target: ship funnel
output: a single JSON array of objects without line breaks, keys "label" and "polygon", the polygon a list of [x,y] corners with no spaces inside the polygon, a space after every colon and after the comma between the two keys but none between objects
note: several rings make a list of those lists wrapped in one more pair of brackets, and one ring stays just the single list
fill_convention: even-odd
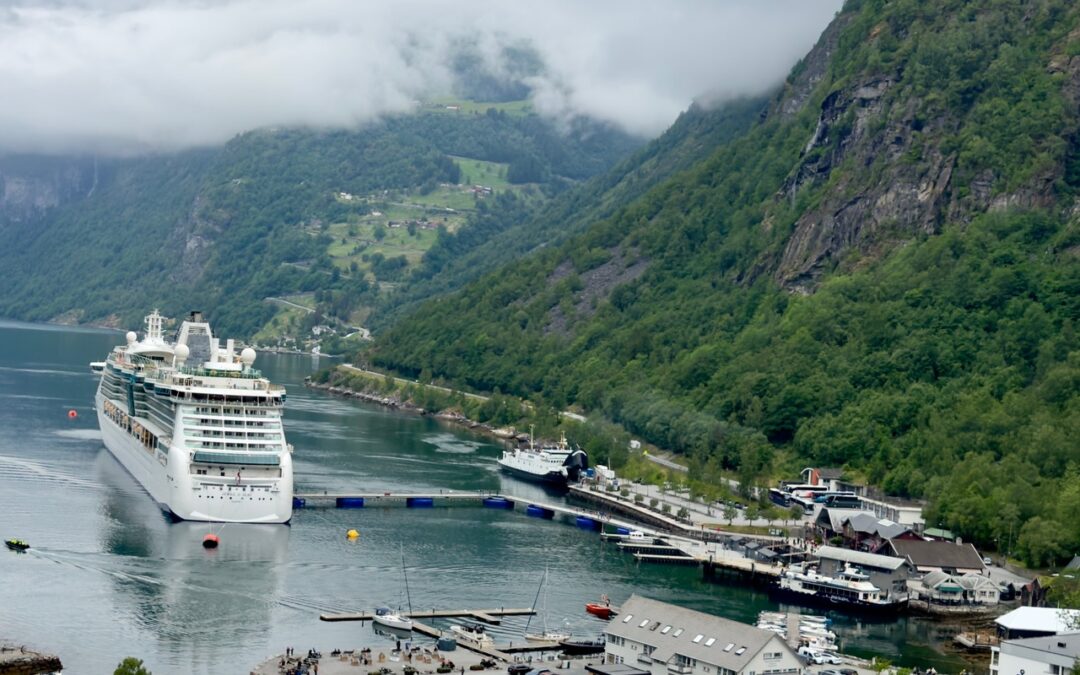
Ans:
[{"label": "ship funnel", "polygon": [[190,313],[188,320],[193,323],[202,323],[204,320],[201,311],[193,310]]}]

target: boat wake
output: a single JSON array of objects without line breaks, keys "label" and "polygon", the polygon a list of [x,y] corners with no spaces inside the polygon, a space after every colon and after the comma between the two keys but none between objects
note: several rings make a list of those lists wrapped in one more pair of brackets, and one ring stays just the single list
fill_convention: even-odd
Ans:
[{"label": "boat wake", "polygon": [[436,452],[450,454],[470,454],[474,453],[481,447],[481,443],[471,441],[463,440],[449,433],[443,433],[422,438],[425,443],[435,446]]},{"label": "boat wake", "polygon": [[90,490],[99,490],[104,487],[98,483],[70,474],[60,471],[54,466],[17,457],[5,455],[0,455],[0,479],[12,478],[21,481],[30,481],[42,483],[55,484]]}]

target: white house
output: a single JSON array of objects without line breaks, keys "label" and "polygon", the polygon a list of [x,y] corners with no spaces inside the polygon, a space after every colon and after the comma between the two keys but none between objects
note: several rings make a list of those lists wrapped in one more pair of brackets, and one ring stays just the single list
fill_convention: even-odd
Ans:
[{"label": "white house", "polygon": [[967,605],[997,605],[1000,598],[1000,588],[988,577],[976,574],[953,575],[940,571],[932,571],[917,580],[909,580],[908,586],[912,594],[925,601],[942,604]]},{"label": "white house", "polygon": [[799,658],[777,634],[731,620],[634,595],[622,605],[619,615],[610,622],[605,630],[606,644],[605,661],[609,664],[624,664],[635,667],[654,675],[774,675],[801,672],[802,664]]},{"label": "white house", "polygon": [[1066,675],[1072,672],[1074,667],[1080,660],[1080,632],[1051,636],[1002,641],[1001,646],[993,648],[990,669],[991,675]]}]

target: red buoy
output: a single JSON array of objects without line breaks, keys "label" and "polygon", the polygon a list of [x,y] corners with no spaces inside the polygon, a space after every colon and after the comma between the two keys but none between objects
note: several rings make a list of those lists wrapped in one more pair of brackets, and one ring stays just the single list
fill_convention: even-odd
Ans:
[{"label": "red buoy", "polygon": [[76,410],[72,409],[70,409],[67,414],[69,418],[69,419],[73,419],[77,418],[78,414]]},{"label": "red buoy", "polygon": [[213,534],[207,534],[204,538],[202,542],[203,547],[208,549],[217,547],[219,543],[219,539],[217,535]]}]

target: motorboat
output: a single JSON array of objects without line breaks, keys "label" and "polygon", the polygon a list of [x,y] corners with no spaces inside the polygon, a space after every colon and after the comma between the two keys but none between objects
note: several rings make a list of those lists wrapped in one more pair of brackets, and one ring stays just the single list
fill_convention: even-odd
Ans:
[{"label": "motorboat", "polygon": [[605,652],[606,644],[603,639],[593,640],[570,640],[569,639],[558,642],[564,654],[573,655],[596,654]]},{"label": "motorboat", "polygon": [[21,552],[25,551],[30,548],[30,545],[24,541],[19,539],[5,539],[5,544],[8,548],[12,550]]},{"label": "motorboat", "polygon": [[494,640],[487,634],[482,626],[475,624],[455,624],[450,627],[450,630],[458,641],[475,647],[488,648],[493,646]]},{"label": "motorboat", "polygon": [[608,596],[606,594],[601,596],[600,602],[594,602],[586,603],[585,608],[588,613],[603,619],[608,620],[618,614],[618,609],[611,606]]}]

